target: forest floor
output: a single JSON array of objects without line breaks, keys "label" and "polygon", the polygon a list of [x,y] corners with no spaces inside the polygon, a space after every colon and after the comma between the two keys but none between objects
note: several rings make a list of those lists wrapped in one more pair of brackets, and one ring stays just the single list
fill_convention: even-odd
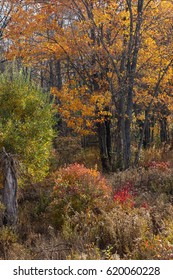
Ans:
[{"label": "forest floor", "polygon": [[[38,184],[30,184],[25,188],[21,188],[18,194],[19,216],[18,227],[17,232],[13,232],[12,229],[5,227],[0,229],[0,259],[173,259],[173,152],[164,153],[159,150],[151,150],[145,153],[140,167],[138,168],[112,174],[106,175],[106,178],[96,170],[97,160],[96,149],[87,150],[87,156],[83,153],[78,165],[71,162],[70,167],[61,168],[59,171],[55,170],[42,182]],[[67,179],[72,182],[67,191]],[[57,191],[56,184],[62,188],[61,192]],[[83,162],[89,168],[85,168],[81,163]],[[74,158],[76,163],[77,156],[73,153]],[[91,195],[94,189],[94,193],[91,200]]]}]

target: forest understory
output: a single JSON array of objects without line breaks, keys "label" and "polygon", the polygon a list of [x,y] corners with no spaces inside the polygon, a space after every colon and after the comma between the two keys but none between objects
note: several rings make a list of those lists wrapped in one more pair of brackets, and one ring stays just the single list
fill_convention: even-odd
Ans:
[{"label": "forest understory", "polygon": [[[59,139],[61,143],[65,143],[63,147],[59,145],[59,149],[55,150],[52,162],[52,171],[49,176],[40,183],[27,185],[18,191],[18,217],[17,232],[9,227],[0,227],[0,259],[31,259],[35,260],[70,259],[82,260],[97,259],[159,259],[164,260],[173,259],[173,152],[169,150],[152,148],[143,151],[140,167],[119,172],[102,175],[98,170],[100,166],[98,149],[95,147],[79,148],[79,139],[69,137],[63,141]],[[61,163],[59,159],[64,160],[61,167],[57,168],[57,163]],[[4,209],[2,205],[0,212],[2,218]]]}]

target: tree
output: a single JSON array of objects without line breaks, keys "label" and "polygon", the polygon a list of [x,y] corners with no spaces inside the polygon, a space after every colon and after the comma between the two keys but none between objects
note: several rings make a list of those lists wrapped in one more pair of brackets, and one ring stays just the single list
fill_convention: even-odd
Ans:
[{"label": "tree", "polygon": [[3,220],[3,225],[6,225],[15,227],[17,223],[17,215],[18,217],[17,210],[17,191],[18,187],[17,178],[17,174],[15,161],[12,155],[7,153],[6,152],[5,148],[3,146],[3,149],[1,153],[1,165],[3,176],[3,185],[2,198],[2,202],[5,207],[5,210]]},{"label": "tree", "polygon": [[[132,126],[134,119],[135,102],[137,95],[141,101],[147,95],[147,100],[142,109],[145,113],[145,119],[140,130],[140,138],[137,150],[135,163],[137,164],[142,146],[150,112],[151,112],[156,99],[158,99],[170,82],[172,75],[171,69],[172,63],[172,57],[171,17],[173,9],[173,4],[168,0],[163,1],[151,0],[128,0],[116,1],[112,0],[102,1],[90,0],[74,1],[53,1],[47,3],[41,1],[37,4],[24,1],[28,8],[20,6],[19,12],[15,13],[9,26],[8,35],[13,43],[9,52],[9,57],[20,56],[26,64],[33,60],[58,60],[63,71],[62,84],[58,95],[62,114],[68,125],[79,131],[93,130],[98,132],[103,168],[112,170],[116,168],[125,169],[133,164],[131,151],[132,143]],[[102,100],[101,107],[98,101]]]},{"label": "tree", "polygon": [[3,55],[4,51],[4,46],[3,35],[4,31],[8,24],[10,19],[10,15],[12,8],[12,1],[11,3],[8,1],[1,1],[0,6],[0,72],[2,68],[2,65],[6,60]]},{"label": "tree", "polygon": [[[1,165],[3,172],[3,193],[2,197],[6,207],[5,222],[8,225],[14,225],[18,219],[16,218],[17,212],[16,207],[17,177],[19,177],[19,184],[24,184],[30,181],[34,182],[41,181],[46,176],[49,169],[49,161],[51,150],[52,140],[54,135],[52,127],[53,125],[53,113],[51,107],[47,100],[48,95],[43,92],[20,73],[20,76],[15,75],[11,78],[6,74],[0,77],[0,132],[1,136],[0,141],[0,148],[2,152]],[[16,160],[20,163],[20,168],[15,165]]]},{"label": "tree", "polygon": [[4,75],[0,77],[0,100],[1,104],[0,111],[0,133],[1,131],[0,148],[5,147],[6,151],[18,155],[21,166],[21,171],[25,177],[27,176],[33,177],[34,180],[40,180],[46,175],[49,168],[49,158],[51,150],[51,142],[54,134],[52,129],[53,123],[53,118],[51,106],[49,103],[49,98],[48,94],[44,93],[26,78],[21,73],[19,77],[15,75],[11,81],[8,76]]}]

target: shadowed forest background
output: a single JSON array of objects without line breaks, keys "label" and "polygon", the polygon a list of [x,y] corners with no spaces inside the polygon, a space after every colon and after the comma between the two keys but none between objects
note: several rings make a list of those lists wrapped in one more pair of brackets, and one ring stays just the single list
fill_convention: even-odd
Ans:
[{"label": "shadowed forest background", "polygon": [[173,259],[173,51],[172,29],[173,23],[173,3],[169,0],[103,0],[36,1],[32,0],[6,1],[0,0],[0,259]]}]

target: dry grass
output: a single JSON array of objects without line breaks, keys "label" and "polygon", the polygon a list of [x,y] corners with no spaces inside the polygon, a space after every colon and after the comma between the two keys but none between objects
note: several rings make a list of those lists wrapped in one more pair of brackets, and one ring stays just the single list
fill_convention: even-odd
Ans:
[{"label": "dry grass", "polygon": [[[173,259],[173,176],[171,163],[168,168],[159,164],[150,167],[145,163],[142,167],[112,174],[107,176],[109,183],[112,187],[113,193],[122,189],[124,185],[130,184],[133,188],[132,196],[133,204],[121,204],[120,201],[113,200],[113,195],[106,202],[100,197],[96,208],[91,203],[83,210],[77,211],[77,208],[73,214],[69,211],[70,203],[70,198],[62,216],[63,221],[61,225],[58,229],[53,225],[51,217],[58,214],[58,209],[51,209],[52,197],[54,183],[52,175],[41,184],[34,186],[29,186],[18,193],[19,211],[19,219],[18,230],[15,234],[11,229],[1,227],[0,234],[0,259],[91,259]],[[4,208],[0,206],[0,223],[3,215]],[[57,211],[57,213],[53,213],[50,211]]]}]

